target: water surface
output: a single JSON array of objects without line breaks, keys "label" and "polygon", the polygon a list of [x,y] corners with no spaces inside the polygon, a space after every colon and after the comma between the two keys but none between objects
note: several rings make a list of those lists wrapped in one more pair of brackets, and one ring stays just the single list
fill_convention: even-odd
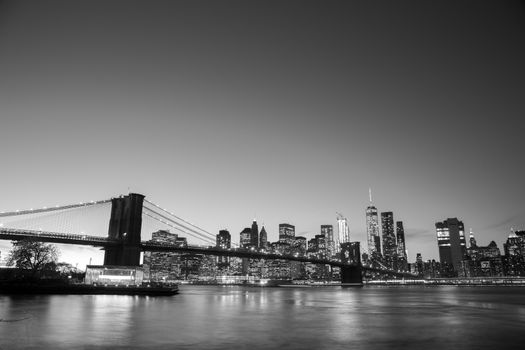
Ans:
[{"label": "water surface", "polygon": [[493,349],[525,349],[525,288],[513,287],[435,287],[411,286],[348,288],[333,287],[297,288],[258,288],[206,286],[181,286],[181,293],[171,297],[106,296],[102,295],[38,296],[0,296],[0,349],[88,349],[92,348],[211,349]]}]

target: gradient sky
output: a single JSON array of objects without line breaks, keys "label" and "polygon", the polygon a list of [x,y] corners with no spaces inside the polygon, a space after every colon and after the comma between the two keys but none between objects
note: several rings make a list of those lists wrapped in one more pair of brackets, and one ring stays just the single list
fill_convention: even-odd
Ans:
[{"label": "gradient sky", "polygon": [[[133,191],[212,232],[228,227],[237,242],[239,232],[255,218],[264,223],[272,241],[278,238],[278,224],[285,221],[295,225],[297,234],[313,238],[321,224],[336,224],[336,210],[350,220],[351,240],[359,240],[366,251],[365,218],[369,186],[379,211],[394,211],[394,219],[404,221],[410,262],[419,251],[425,259],[439,258],[433,223],[456,216],[475,232],[479,244],[485,245],[494,239],[501,249],[511,227],[525,228],[524,142],[525,120],[525,3],[521,1],[52,1],[0,1],[0,148],[2,164],[0,211],[102,199]],[[85,261],[87,247],[63,253],[66,259],[80,251]],[[2,241],[0,251],[5,252],[10,243]]]}]

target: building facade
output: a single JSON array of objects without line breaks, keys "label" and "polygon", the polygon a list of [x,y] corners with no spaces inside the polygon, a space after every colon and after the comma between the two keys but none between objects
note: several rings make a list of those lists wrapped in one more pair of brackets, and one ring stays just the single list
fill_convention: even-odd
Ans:
[{"label": "building facade", "polygon": [[382,235],[383,247],[383,255],[386,266],[390,268],[395,268],[394,264],[395,265],[397,257],[397,251],[396,236],[394,232],[394,220],[392,212],[382,212],[381,215]]},{"label": "building facade", "polygon": [[248,228],[244,228],[240,233],[240,248],[249,248],[251,245],[251,228],[247,227]]},{"label": "building facade", "polygon": [[253,220],[251,228],[250,243],[251,247],[258,248],[259,246],[259,238],[258,225],[256,221],[257,220]]},{"label": "building facade", "polygon": [[404,226],[402,221],[396,221],[396,236],[397,252],[398,268],[402,269],[403,271],[407,270],[408,265],[408,255],[405,240]]},{"label": "building facade", "polygon": [[341,213],[337,215],[338,227],[338,243],[336,247],[337,251],[341,250],[340,249],[340,245],[344,243],[349,243],[350,241],[350,232],[347,218],[343,217]]},{"label": "building facade", "polygon": [[[144,274],[144,279],[152,281],[161,282],[177,280],[183,278],[182,267],[184,264],[182,260],[182,254],[177,252],[145,252],[143,260]],[[185,237],[180,237],[176,234],[163,230],[158,230],[160,231],[153,232],[151,242],[171,245],[175,245],[184,247],[188,245]]]},{"label": "building facade", "polygon": [[279,242],[284,243],[286,243],[291,246],[292,245],[295,238],[295,226],[287,223],[281,223],[283,224],[279,224]]},{"label": "building facade", "polygon": [[[220,230],[218,235],[216,237],[216,247],[222,249],[227,249],[231,248],[231,236],[228,230]],[[221,269],[227,268],[229,265],[229,257],[225,256],[218,256],[217,259],[218,268]]]},{"label": "building facade", "polygon": [[435,225],[439,251],[440,261],[441,265],[447,265],[452,267],[455,274],[460,274],[462,270],[462,262],[466,257],[466,245],[463,222],[460,221],[456,218],[449,218],[442,222],[437,222]]},{"label": "building facade", "polygon": [[264,226],[262,226],[259,236],[259,248],[267,250],[268,248],[267,233]]},{"label": "building facade", "polygon": [[381,247],[379,230],[378,213],[376,207],[370,204],[366,209],[366,222],[367,236],[368,250],[369,258],[372,259],[373,257],[381,254]]},{"label": "building facade", "polygon": [[336,250],[334,239],[333,230],[333,225],[321,225],[321,235],[325,237],[327,249],[328,256],[331,257],[335,256],[335,255],[337,251]]}]

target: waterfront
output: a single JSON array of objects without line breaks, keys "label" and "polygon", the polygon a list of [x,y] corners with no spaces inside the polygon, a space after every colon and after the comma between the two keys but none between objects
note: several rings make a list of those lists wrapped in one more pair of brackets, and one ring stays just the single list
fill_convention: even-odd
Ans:
[{"label": "waterfront", "polygon": [[386,348],[465,349],[521,348],[525,339],[525,289],[517,287],[504,287],[408,286],[351,288],[329,287],[297,288],[275,288],[200,286],[181,286],[181,294],[170,297],[143,297],[96,295],[42,296],[0,296],[0,349],[110,348],[231,349],[341,349],[345,348],[368,349]]}]

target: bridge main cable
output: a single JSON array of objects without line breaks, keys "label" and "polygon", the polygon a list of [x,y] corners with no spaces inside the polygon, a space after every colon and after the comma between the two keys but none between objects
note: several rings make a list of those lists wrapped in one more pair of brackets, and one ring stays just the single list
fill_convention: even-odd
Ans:
[{"label": "bridge main cable", "polygon": [[60,206],[39,208],[35,209],[19,210],[8,212],[0,212],[0,217],[18,216],[22,215],[35,214],[47,212],[64,210],[77,208],[81,207],[85,207],[103,204],[111,202],[111,198],[106,200],[92,201],[90,202],[66,205]]},{"label": "bridge main cable", "polygon": [[[181,218],[177,216],[173,213],[161,207],[156,204],[145,199],[144,201],[152,205],[157,208],[163,212],[168,214],[172,216],[178,220],[183,222],[188,225],[198,230],[203,232],[209,236],[211,240],[215,241],[215,235]],[[147,207],[145,208],[159,215],[161,215],[161,214]],[[164,216],[164,218],[169,220],[169,219]],[[179,225],[185,227],[185,226],[182,225],[177,223]],[[191,229],[187,227],[186,227],[188,229]]]},{"label": "bridge main cable", "polygon": [[[194,237],[195,238],[202,240],[206,242],[214,244],[215,240],[203,234],[181,224],[149,208],[144,207],[148,212],[142,212],[143,214],[161,223],[177,230],[183,233]],[[149,213],[147,213],[151,212],[162,218],[159,218]],[[181,227],[187,230],[184,230],[179,227]]]}]

